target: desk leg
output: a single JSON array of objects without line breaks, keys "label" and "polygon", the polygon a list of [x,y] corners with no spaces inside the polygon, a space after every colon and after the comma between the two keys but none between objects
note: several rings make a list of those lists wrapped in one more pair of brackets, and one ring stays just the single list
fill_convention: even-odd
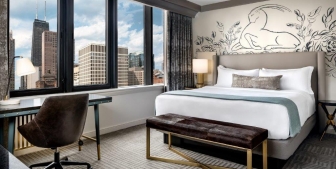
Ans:
[{"label": "desk leg", "polygon": [[96,137],[97,150],[98,160],[102,159],[101,158],[100,149],[100,129],[99,124],[100,126],[99,121],[99,105],[94,105],[95,121]]},{"label": "desk leg", "polygon": [[9,152],[13,153],[14,151],[14,145],[15,129],[15,117],[9,117],[8,133],[8,148],[7,148]]},{"label": "desk leg", "polygon": [[2,118],[0,118],[0,145],[3,145],[4,147],[4,119]]}]

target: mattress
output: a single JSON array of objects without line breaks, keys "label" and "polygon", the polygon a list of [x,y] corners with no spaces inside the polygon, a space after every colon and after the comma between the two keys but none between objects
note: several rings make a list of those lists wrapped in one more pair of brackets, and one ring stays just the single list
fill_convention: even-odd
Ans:
[{"label": "mattress", "polygon": [[[186,96],[166,95],[159,95],[156,99],[155,105],[156,111],[156,115],[160,115],[170,113],[215,120],[228,122],[258,127],[266,129],[269,131],[269,139],[285,139],[289,138],[289,116],[286,107],[276,104],[255,102],[235,100],[223,100],[217,99]],[[212,86],[207,86],[203,88],[192,90],[196,92],[200,92],[231,95],[246,96],[273,97],[281,97],[290,99],[296,104],[299,114],[301,126],[303,126],[305,122],[315,111],[315,101],[314,96],[305,92],[293,90],[269,90],[257,89],[235,88],[228,88]]]}]

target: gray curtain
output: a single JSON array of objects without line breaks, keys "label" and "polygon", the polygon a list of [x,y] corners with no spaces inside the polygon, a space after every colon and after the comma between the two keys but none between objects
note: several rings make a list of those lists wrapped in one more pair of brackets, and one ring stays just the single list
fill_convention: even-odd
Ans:
[{"label": "gray curtain", "polygon": [[194,80],[192,70],[192,36],[192,18],[171,12],[170,11],[168,15],[167,30],[167,58],[166,62],[167,68],[167,90],[169,91],[178,90],[182,90],[186,87],[194,87]]}]

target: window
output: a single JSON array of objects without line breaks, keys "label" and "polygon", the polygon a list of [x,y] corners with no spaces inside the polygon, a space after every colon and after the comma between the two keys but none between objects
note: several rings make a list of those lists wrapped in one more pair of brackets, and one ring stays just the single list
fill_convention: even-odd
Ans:
[{"label": "window", "polygon": [[58,81],[59,77],[58,72],[58,60],[59,54],[58,54],[57,13],[57,0],[44,1],[28,0],[19,1],[15,0],[10,0],[10,10],[9,17],[10,23],[9,30],[10,28],[9,45],[9,64],[11,64],[13,56],[21,56],[30,58],[36,70],[37,71],[33,74],[21,77],[15,76],[15,63],[12,71],[11,88],[12,91],[16,90],[37,89],[56,88],[59,86]]},{"label": "window", "polygon": [[106,62],[107,60],[105,46],[105,0],[75,0],[74,3],[74,55],[73,85],[76,86],[89,85],[106,84],[107,70],[106,71],[107,66]]},{"label": "window", "polygon": [[144,85],[144,81],[143,77],[144,71],[144,12],[144,7],[142,4],[138,3],[128,0],[119,0],[118,3],[118,87],[137,85]]},{"label": "window", "polygon": [[164,35],[163,36],[164,28],[164,10],[157,8],[153,8],[153,53],[154,61],[153,80],[153,84],[163,84],[164,82],[164,59],[163,54],[164,50],[163,49],[164,43],[163,45]]},{"label": "window", "polygon": [[38,0],[8,0],[10,5],[9,18],[10,23],[9,50],[9,57],[19,56],[30,57],[38,73],[22,77],[13,76],[11,80],[11,96],[13,97],[42,94],[104,89],[127,86],[145,85],[151,85],[154,78],[158,78],[154,83],[163,83],[163,10],[156,8],[152,8],[130,0],[117,0],[113,1],[103,0],[90,1],[86,0],[50,0],[46,1]]}]

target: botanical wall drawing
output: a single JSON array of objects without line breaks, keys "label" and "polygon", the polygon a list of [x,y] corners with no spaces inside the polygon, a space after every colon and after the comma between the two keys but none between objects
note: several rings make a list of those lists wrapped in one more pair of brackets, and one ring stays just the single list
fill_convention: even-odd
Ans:
[{"label": "botanical wall drawing", "polygon": [[[227,32],[223,23],[217,20],[217,30],[210,32],[210,36],[198,36],[195,40],[196,52],[207,52],[205,51],[215,52],[219,55],[233,54],[252,53],[288,52],[322,51],[326,52],[326,57],[327,75],[336,78],[336,20],[333,18],[334,8],[323,9],[321,6],[314,9],[306,15],[298,9],[292,10],[284,6],[275,4],[266,4],[252,9],[248,16],[249,23],[246,26],[242,26],[240,20],[230,26]],[[276,31],[271,29],[272,25],[268,26],[269,17],[267,11],[264,9],[269,9],[279,11],[283,13],[293,13],[292,15],[297,22],[290,22],[282,26],[293,29],[291,32],[285,31]],[[323,25],[323,29],[317,30],[313,28],[315,24]],[[262,38],[267,36],[267,42]]]}]

